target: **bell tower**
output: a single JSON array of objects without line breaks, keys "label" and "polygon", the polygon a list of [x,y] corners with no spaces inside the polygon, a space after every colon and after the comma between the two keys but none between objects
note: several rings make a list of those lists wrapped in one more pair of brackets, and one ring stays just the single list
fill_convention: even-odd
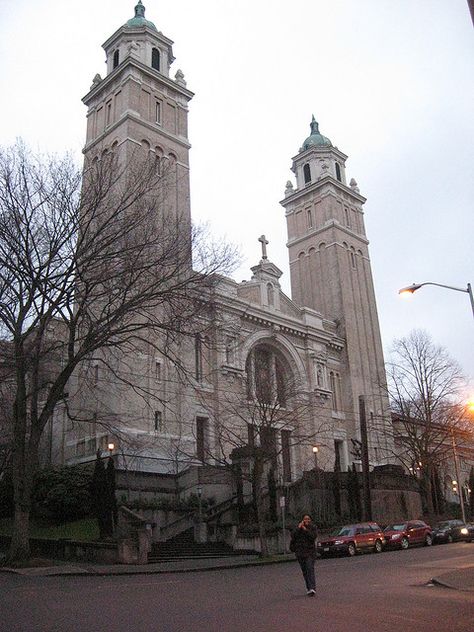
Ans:
[{"label": "bell tower", "polygon": [[342,399],[340,411],[332,416],[350,423],[345,426],[354,438],[358,438],[358,399],[361,394],[365,397],[369,434],[370,457],[373,464],[390,461],[391,450],[389,405],[384,386],[386,381],[382,346],[362,207],[366,200],[361,194],[354,179],[346,183],[346,155],[333,145],[330,139],[320,133],[318,124],[313,116],[310,134],[293,160],[292,170],[296,177],[296,188],[288,181],[282,204],[286,211],[292,298],[298,305],[309,307],[336,322],[340,334],[346,342],[343,374],[338,377]]},{"label": "bell tower", "polygon": [[188,139],[188,104],[194,94],[187,89],[182,71],[178,70],[173,78],[170,77],[170,68],[174,60],[171,41],[156,28],[155,24],[145,18],[145,6],[138,0],[135,10],[135,15],[116,31],[103,45],[106,55],[106,74],[104,78],[96,74],[89,92],[82,100],[88,108],[86,144],[84,150],[86,160],[107,150],[116,150],[124,161],[130,160],[138,149],[153,153],[173,173],[167,193],[167,204],[185,225],[190,225],[189,154],[190,145]]}]

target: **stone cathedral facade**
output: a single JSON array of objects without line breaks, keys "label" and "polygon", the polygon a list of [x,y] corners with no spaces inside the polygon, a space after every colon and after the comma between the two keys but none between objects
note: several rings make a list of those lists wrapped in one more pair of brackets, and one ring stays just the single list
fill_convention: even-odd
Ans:
[{"label": "stone cathedral facade", "polygon": [[[92,362],[93,386],[86,385],[76,375],[76,399],[70,405],[87,409],[97,423],[79,424],[65,421],[56,435],[57,460],[70,463],[93,459],[97,448],[106,449],[110,441],[118,463],[139,471],[170,473],[218,459],[225,450],[215,429],[225,423],[228,394],[237,402],[243,381],[255,373],[255,358],[263,358],[275,384],[289,382],[298,383],[299,395],[305,402],[306,441],[293,441],[291,424],[274,428],[272,439],[277,449],[280,480],[294,481],[314,465],[313,446],[318,445],[318,466],[331,471],[336,461],[343,471],[360,460],[356,447],[360,439],[359,396],[364,395],[367,410],[369,458],[372,466],[393,462],[388,401],[384,391],[384,364],[363,212],[364,199],[353,179],[347,184],[345,155],[319,132],[318,123],[312,118],[310,133],[293,159],[294,182],[288,181],[281,205],[286,218],[292,297],[286,296],[280,288],[281,271],[268,259],[266,237],[261,236],[262,256],[248,281],[238,282],[222,277],[213,297],[215,315],[204,335],[181,343],[181,362],[189,369],[190,379],[182,381],[174,364],[150,350],[118,361],[116,373],[129,373],[147,384],[148,399],[112,378],[98,358]],[[84,102],[88,109],[85,157],[112,147],[127,158],[138,146],[173,164],[176,176],[168,201],[187,225],[191,223],[190,209],[188,111],[193,96],[180,69],[172,76],[173,43],[146,18],[141,0],[135,8],[135,16],[118,29],[103,45],[107,60],[107,76],[96,75]],[[105,432],[101,419],[112,420],[119,433]],[[248,429],[242,424],[243,444]]]}]

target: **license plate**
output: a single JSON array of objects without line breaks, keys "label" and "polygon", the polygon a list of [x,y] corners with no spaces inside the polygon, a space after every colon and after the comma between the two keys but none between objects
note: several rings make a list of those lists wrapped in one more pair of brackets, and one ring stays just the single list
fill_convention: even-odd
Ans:
[{"label": "license plate", "polygon": [[329,552],[329,547],[324,547],[323,551],[325,552]]}]

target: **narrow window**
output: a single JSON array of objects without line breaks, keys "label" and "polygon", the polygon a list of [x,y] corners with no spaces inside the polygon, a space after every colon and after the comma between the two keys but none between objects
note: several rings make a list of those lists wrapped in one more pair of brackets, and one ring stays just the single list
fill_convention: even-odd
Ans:
[{"label": "narrow window", "polygon": [[305,184],[310,183],[311,181],[311,173],[310,166],[307,162],[307,164],[305,164],[303,170],[304,176],[304,180]]},{"label": "narrow window", "polygon": [[356,263],[355,256],[353,252],[350,253],[351,258],[351,262],[352,268],[356,269]]},{"label": "narrow window", "polygon": [[282,458],[283,480],[285,482],[291,482],[291,461],[290,444],[291,430],[282,430],[281,433]]},{"label": "narrow window", "polygon": [[113,57],[113,69],[115,69],[119,64],[119,49],[115,50]]},{"label": "narrow window", "polygon": [[99,367],[100,366],[96,365],[94,367],[94,372],[93,377],[94,385],[97,385],[99,381]]},{"label": "narrow window", "polygon": [[269,307],[274,305],[274,289],[273,284],[269,283],[267,285],[267,299]]},{"label": "narrow window", "polygon": [[152,48],[152,66],[155,70],[160,71],[160,53],[158,49],[156,48]]},{"label": "narrow window", "polygon": [[335,373],[331,371],[330,374],[330,389],[332,393],[332,409],[337,412],[338,410],[338,395],[337,390],[336,375]]},{"label": "narrow window", "polygon": [[202,342],[200,334],[196,334],[195,339],[195,377],[197,381],[201,381],[203,373],[202,368],[203,368],[202,361]]},{"label": "narrow window", "polygon": [[155,377],[157,381],[161,381],[162,377],[161,364],[161,362],[157,361],[155,363]]},{"label": "narrow window", "polygon": [[351,225],[350,221],[349,212],[347,208],[344,208],[345,221],[345,225],[348,227],[352,226]]},{"label": "narrow window", "polygon": [[255,445],[255,426],[252,424],[247,424],[248,440],[248,445],[252,447],[256,446]]},{"label": "narrow window", "polygon": [[336,161],[335,165],[336,175],[338,181],[342,181],[341,178],[341,172],[339,164]]},{"label": "narrow window", "polygon": [[342,451],[343,445],[343,441],[341,440],[335,440],[334,442],[335,454],[335,462],[334,471],[339,471],[339,472],[343,471],[343,449]]},{"label": "narrow window", "polygon": [[227,336],[225,346],[226,364],[233,364],[234,360],[234,338],[230,336]]},{"label": "narrow window", "polygon": [[158,101],[156,101],[155,104],[155,120],[157,124],[161,124],[161,103]]},{"label": "narrow window", "polygon": [[154,416],[154,430],[157,431],[162,431],[163,429],[163,419],[162,412],[160,411],[155,411]]},{"label": "narrow window", "polygon": [[204,461],[206,456],[207,440],[207,431],[208,419],[204,417],[196,417],[196,455],[199,460]]},{"label": "narrow window", "polygon": [[307,212],[307,214],[308,228],[312,228],[313,226],[313,222],[312,213],[311,209],[308,209]]},{"label": "narrow window", "polygon": [[111,122],[111,116],[112,106],[111,102],[108,102],[106,108],[106,126],[109,126]]}]

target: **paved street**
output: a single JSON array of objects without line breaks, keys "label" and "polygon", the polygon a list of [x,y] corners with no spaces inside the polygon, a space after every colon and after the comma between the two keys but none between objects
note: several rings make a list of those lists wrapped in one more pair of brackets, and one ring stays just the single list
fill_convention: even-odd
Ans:
[{"label": "paved street", "polygon": [[460,543],[449,545],[349,558],[317,561],[318,590],[315,598],[307,598],[296,562],[256,567],[178,574],[96,577],[33,577],[0,573],[0,631],[5,632],[213,632],[232,631],[257,632],[297,630],[301,632],[390,632],[412,630],[419,632],[471,632],[474,628],[474,593],[427,585],[430,579],[452,570],[474,565],[474,544]]}]

